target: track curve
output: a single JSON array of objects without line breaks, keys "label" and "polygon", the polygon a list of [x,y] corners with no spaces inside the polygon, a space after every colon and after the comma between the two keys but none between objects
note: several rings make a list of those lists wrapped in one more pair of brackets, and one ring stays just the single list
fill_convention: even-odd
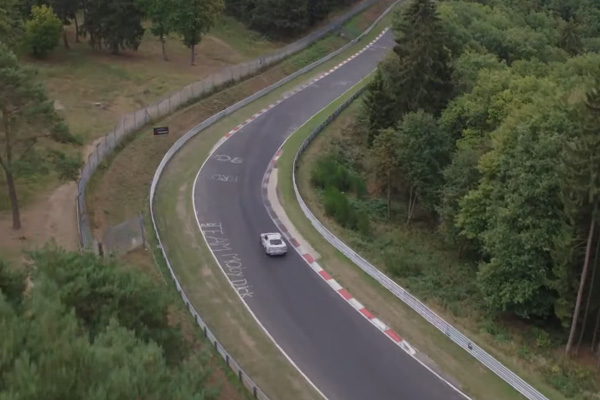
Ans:
[{"label": "track curve", "polygon": [[262,191],[263,175],[274,155],[287,137],[312,116],[370,73],[393,45],[393,35],[389,31],[372,46],[334,72],[289,97],[271,110],[261,115],[222,144],[202,166],[194,182],[193,201],[199,228],[217,261],[244,302],[277,344],[309,380],[328,400],[457,400],[466,398],[418,363],[362,317],[313,272],[300,255],[291,249],[285,258],[271,258],[266,256],[259,243],[259,232],[278,231],[263,204]]}]

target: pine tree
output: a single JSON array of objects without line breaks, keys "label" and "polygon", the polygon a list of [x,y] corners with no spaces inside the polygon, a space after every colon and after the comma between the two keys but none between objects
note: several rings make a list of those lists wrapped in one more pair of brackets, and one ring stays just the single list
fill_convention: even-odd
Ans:
[{"label": "pine tree", "polygon": [[436,8],[435,3],[431,0],[414,0],[406,8],[396,23],[395,29],[397,33],[396,43],[394,50],[399,59],[399,70],[393,75],[393,80],[396,84],[393,93],[397,109],[401,115],[421,109],[427,112],[437,115],[445,106],[452,94],[453,88],[449,53],[444,43],[444,34]]},{"label": "pine tree", "polygon": [[392,100],[387,93],[382,70],[378,68],[373,79],[369,84],[365,93],[363,104],[363,118],[368,131],[367,144],[370,149],[374,141],[381,130],[392,126],[394,122],[393,113],[393,105]]},{"label": "pine tree", "polygon": [[[0,168],[4,173],[12,210],[13,224],[13,229],[17,230],[21,228],[21,222],[16,181],[20,174],[39,172],[47,172],[46,164],[48,152],[35,151],[42,147],[48,147],[52,141],[62,143],[76,141],[54,108],[53,103],[47,96],[44,87],[35,80],[36,71],[20,64],[17,58],[5,45],[0,42]],[[78,168],[79,164],[75,163],[73,168]]]}]

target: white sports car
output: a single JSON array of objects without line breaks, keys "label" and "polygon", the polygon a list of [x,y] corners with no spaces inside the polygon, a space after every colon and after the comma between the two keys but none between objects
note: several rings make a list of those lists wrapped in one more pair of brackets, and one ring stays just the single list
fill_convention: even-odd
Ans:
[{"label": "white sports car", "polygon": [[287,246],[280,233],[261,233],[261,243],[267,255],[285,255],[287,251]]}]

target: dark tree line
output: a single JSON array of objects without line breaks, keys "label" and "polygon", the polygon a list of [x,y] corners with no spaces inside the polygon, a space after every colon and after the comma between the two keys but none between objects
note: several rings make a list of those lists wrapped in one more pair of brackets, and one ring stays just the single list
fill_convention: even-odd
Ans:
[{"label": "dark tree line", "polygon": [[285,37],[294,37],[300,35],[320,21],[327,17],[332,10],[358,2],[358,0],[225,0],[225,12],[260,32],[269,36],[278,38]]},{"label": "dark tree line", "polygon": [[[18,40],[18,31],[23,24],[35,19],[35,13],[38,7],[49,7],[63,25],[75,24],[75,35],[77,42],[82,37],[87,38],[90,45],[97,49],[108,48],[114,55],[126,49],[137,50],[142,40],[145,30],[142,23],[147,19],[151,21],[150,31],[162,42],[164,60],[168,59],[165,47],[165,37],[172,33],[179,35],[182,41],[190,50],[190,61],[194,64],[195,46],[199,44],[203,37],[214,25],[224,6],[223,0],[7,0],[6,4],[0,5],[0,33],[6,32],[6,40],[0,35],[0,40],[9,43],[11,35]],[[35,40],[36,42],[52,40],[52,35],[39,35]],[[66,33],[63,29],[62,35],[65,48],[70,47]],[[56,40],[45,46],[49,52],[56,44]],[[14,50],[18,50],[15,42]],[[38,21],[38,25],[45,25]]]}]

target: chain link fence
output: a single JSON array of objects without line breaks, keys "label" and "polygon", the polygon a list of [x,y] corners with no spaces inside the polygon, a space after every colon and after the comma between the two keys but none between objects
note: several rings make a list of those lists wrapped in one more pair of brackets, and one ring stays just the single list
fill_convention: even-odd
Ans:
[{"label": "chain link fence", "polygon": [[127,136],[137,131],[147,124],[171,113],[175,110],[200,98],[205,97],[223,87],[252,76],[261,71],[304,49],[316,41],[330,33],[337,30],[346,22],[380,0],[365,0],[346,14],[338,18],[331,24],[281,49],[264,56],[248,62],[228,67],[199,81],[193,83],[174,93],[170,94],[150,105],[124,116],[113,130],[100,139],[83,166],[77,185],[77,218],[81,248],[94,248],[94,240],[89,217],[86,210],[85,193],[88,182],[98,167],[115,149]]},{"label": "chain link fence", "polygon": [[243,370],[239,364],[235,361],[218,341],[208,328],[206,324],[190,302],[179,281],[173,269],[162,242],[157,225],[153,207],[154,199],[160,178],[168,163],[179,150],[190,140],[204,130],[221,119],[242,108],[261,97],[271,92],[328,61],[359,42],[377,26],[381,21],[401,0],[396,0],[364,33],[341,48],[270,86],[259,91],[245,99],[231,106],[202,122],[177,140],[164,156],[156,171],[151,184],[149,202],[152,225],[162,254],[172,279],[186,306],[208,339],[238,377],[240,381],[252,394],[254,398],[264,400],[270,399]]},{"label": "chain link fence", "polygon": [[146,243],[146,238],[143,220],[143,216],[140,214],[137,216],[129,219],[117,225],[108,227],[104,232],[102,240],[102,252],[105,254],[113,254],[117,256],[121,256],[140,247],[145,247]]},{"label": "chain link fence", "polygon": [[324,238],[328,242],[343,254],[367,274],[373,278],[455,343],[465,350],[481,363],[529,400],[549,400],[545,396],[505,366],[425,305],[354,251],[331,232],[318,220],[305,203],[298,189],[296,181],[297,162],[303,153],[317,136],[347,107],[364,92],[365,86],[342,105],[310,134],[296,153],[293,164],[293,184],[295,195],[304,214],[314,227]]}]

